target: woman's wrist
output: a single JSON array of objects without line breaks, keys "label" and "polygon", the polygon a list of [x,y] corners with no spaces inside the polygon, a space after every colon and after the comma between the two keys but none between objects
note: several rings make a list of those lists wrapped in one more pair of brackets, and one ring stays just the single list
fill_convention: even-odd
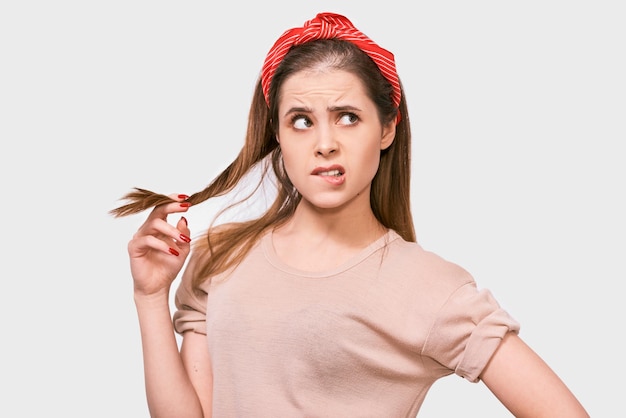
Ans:
[{"label": "woman's wrist", "polygon": [[169,291],[165,290],[153,293],[148,294],[135,290],[133,295],[135,304],[137,308],[145,308],[150,309],[167,307],[169,310]]}]

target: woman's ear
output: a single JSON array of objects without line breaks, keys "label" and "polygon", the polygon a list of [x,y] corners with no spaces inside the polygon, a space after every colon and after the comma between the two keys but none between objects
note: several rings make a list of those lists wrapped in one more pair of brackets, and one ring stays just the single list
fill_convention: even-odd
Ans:
[{"label": "woman's ear", "polygon": [[395,119],[385,125],[383,125],[381,143],[381,150],[387,149],[393,142],[395,138],[396,130],[396,123]]}]

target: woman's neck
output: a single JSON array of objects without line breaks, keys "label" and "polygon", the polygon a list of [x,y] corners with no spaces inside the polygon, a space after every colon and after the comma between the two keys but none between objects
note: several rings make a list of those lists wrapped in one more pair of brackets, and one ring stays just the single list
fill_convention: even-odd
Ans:
[{"label": "woman's neck", "polygon": [[313,271],[332,267],[343,262],[375,241],[385,234],[387,230],[375,217],[369,205],[361,211],[345,211],[338,209],[318,209],[305,202],[300,202],[294,214],[286,223],[275,230],[273,234],[273,243],[275,251],[282,260],[288,264],[300,269]]},{"label": "woman's neck", "polygon": [[376,218],[369,204],[356,206],[324,209],[312,205],[304,199],[299,204],[291,218],[285,226],[294,234],[301,233],[306,236],[335,237],[340,241],[347,243],[353,242],[357,244],[364,241],[371,242],[373,237],[378,238],[387,231]]}]

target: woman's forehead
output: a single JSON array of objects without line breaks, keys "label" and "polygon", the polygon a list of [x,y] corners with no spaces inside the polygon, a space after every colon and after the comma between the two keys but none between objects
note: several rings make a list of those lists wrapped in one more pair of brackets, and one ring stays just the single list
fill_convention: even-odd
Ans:
[{"label": "woman's forehead", "polygon": [[341,98],[362,99],[365,94],[365,90],[364,85],[358,76],[345,70],[328,69],[322,69],[304,70],[293,74],[285,80],[280,89],[280,102],[295,100],[300,100],[329,99],[337,100]]}]

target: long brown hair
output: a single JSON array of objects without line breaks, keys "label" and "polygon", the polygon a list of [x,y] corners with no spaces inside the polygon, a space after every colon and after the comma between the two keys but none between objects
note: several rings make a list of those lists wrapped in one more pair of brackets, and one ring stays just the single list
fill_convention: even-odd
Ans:
[{"label": "long brown hair", "polygon": [[[234,161],[203,190],[190,196],[186,202],[196,205],[211,198],[224,195],[231,191],[250,170],[260,165],[262,170],[257,188],[269,174],[270,167],[276,179],[277,195],[272,205],[259,217],[252,220],[233,223],[225,227],[209,229],[204,238],[195,243],[195,249],[198,260],[194,280],[196,286],[211,276],[225,271],[238,264],[255,244],[263,233],[286,222],[293,214],[301,198],[284,171],[281,152],[276,139],[278,119],[278,106],[282,83],[292,75],[303,70],[322,67],[345,70],[361,78],[368,96],[375,102],[381,124],[387,123],[400,115],[393,144],[381,153],[379,169],[372,182],[370,202],[375,217],[386,227],[394,230],[407,241],[416,241],[410,205],[410,151],[411,139],[409,118],[404,91],[398,109],[394,105],[392,99],[392,88],[371,58],[350,42],[334,39],[313,41],[293,47],[285,57],[273,77],[268,96],[269,106],[266,102],[259,79],[253,95],[244,146]],[[172,198],[143,189],[136,188],[122,197],[129,202],[110,211],[113,216],[118,217],[134,214],[158,205],[172,202]]]}]

